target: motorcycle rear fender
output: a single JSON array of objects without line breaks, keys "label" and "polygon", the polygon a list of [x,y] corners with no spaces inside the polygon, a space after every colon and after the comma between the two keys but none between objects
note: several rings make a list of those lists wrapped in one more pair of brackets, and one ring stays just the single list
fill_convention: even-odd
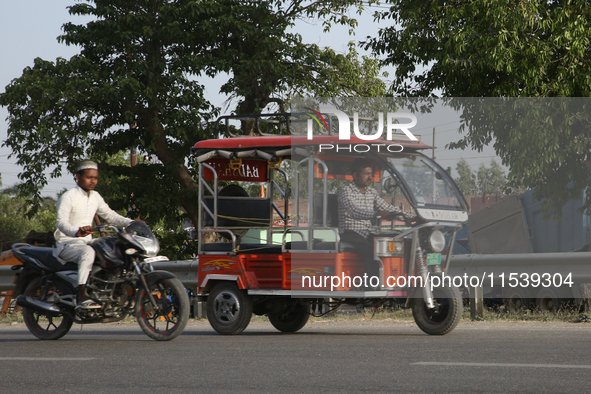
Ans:
[{"label": "motorcycle rear fender", "polygon": [[13,256],[23,263],[23,265],[36,267],[42,270],[45,269],[44,265],[38,260],[19,251],[19,249],[26,247],[31,247],[31,244],[22,243],[12,244],[12,250]]},{"label": "motorcycle rear fender", "polygon": [[153,271],[149,273],[145,274],[145,278],[148,285],[148,287],[150,287],[156,282],[161,279],[176,278],[176,277],[177,276],[170,272],[166,271],[162,271],[156,270],[158,271]]},{"label": "motorcycle rear fender", "polygon": [[42,276],[39,271],[25,266],[18,275],[14,290],[13,289],[12,297],[15,298],[19,295],[23,293],[28,284],[35,279]]}]

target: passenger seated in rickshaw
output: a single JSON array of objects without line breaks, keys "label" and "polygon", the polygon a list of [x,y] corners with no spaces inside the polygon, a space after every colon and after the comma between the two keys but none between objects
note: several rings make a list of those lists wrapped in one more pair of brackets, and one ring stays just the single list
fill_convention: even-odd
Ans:
[{"label": "passenger seated in rickshaw", "polygon": [[376,190],[370,187],[374,173],[373,166],[368,160],[359,158],[353,161],[351,165],[351,171],[353,178],[352,182],[340,190],[338,195],[339,229],[341,242],[346,242],[352,244],[362,259],[364,264],[365,272],[369,278],[373,276],[379,277],[379,267],[378,262],[374,261],[373,250],[373,241],[370,234],[371,219],[378,218],[387,219],[401,211],[384,200],[379,196]]}]

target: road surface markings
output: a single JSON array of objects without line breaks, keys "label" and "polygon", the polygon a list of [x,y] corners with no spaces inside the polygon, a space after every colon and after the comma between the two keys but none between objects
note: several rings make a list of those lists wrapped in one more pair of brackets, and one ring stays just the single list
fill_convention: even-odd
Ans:
[{"label": "road surface markings", "polygon": [[419,362],[415,363],[411,363],[411,365],[434,366],[452,366],[475,367],[513,367],[536,368],[552,368],[575,369],[591,369],[591,365],[577,365],[555,364],[533,364],[511,363],[477,363],[455,362]]},{"label": "road surface markings", "polygon": [[74,358],[70,357],[66,358],[50,357],[0,357],[0,361],[87,361],[94,360],[94,358]]}]

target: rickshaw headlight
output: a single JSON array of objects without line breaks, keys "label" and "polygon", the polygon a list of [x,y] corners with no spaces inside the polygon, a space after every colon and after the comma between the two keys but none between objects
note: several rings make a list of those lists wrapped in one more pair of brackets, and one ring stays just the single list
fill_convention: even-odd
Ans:
[{"label": "rickshaw headlight", "polygon": [[404,256],[404,242],[402,241],[393,240],[392,238],[380,237],[375,237],[374,240],[375,252],[376,256],[381,257]]},{"label": "rickshaw headlight", "polygon": [[403,255],[404,251],[404,243],[401,241],[391,241],[389,242],[388,243],[388,252],[389,252],[393,255]]},{"label": "rickshaw headlight", "polygon": [[439,253],[443,251],[445,247],[446,242],[445,241],[445,237],[441,231],[439,230],[435,230],[433,231],[432,231],[428,238],[428,243],[433,252]]}]

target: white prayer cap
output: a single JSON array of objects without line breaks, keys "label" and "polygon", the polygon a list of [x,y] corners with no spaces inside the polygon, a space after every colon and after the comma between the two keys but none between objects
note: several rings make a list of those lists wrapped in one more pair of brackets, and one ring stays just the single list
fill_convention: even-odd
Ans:
[{"label": "white prayer cap", "polygon": [[98,166],[96,162],[89,160],[84,160],[78,163],[78,172],[88,169],[93,169],[98,170]]}]

